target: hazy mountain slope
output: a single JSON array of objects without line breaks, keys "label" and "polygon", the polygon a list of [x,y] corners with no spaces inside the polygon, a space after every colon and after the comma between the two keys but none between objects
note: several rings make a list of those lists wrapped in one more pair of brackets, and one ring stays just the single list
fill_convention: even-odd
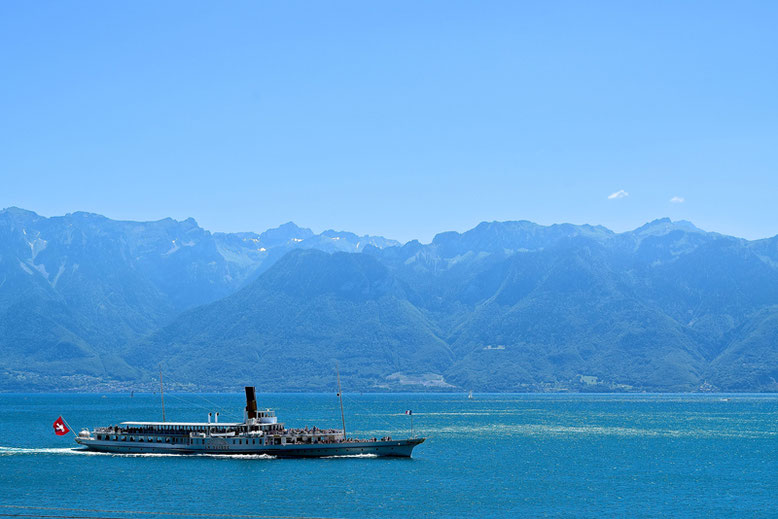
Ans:
[{"label": "hazy mountain slope", "polygon": [[210,234],[193,221],[121,222],[82,212],[49,219],[14,207],[0,214],[0,389],[129,387],[150,383],[161,363],[171,380],[187,387],[231,388],[244,382],[264,383],[266,389],[330,389],[336,359],[351,388],[455,388],[481,390],[693,390],[714,387],[737,390],[774,390],[778,296],[778,237],[752,242],[703,231],[688,223],[660,219],[623,234],[587,225],[539,225],[528,222],[487,222],[463,233],[440,233],[427,245],[415,241],[402,245],[384,238],[329,231],[318,234],[290,223],[259,233]]},{"label": "hazy mountain slope", "polygon": [[[423,327],[437,339],[429,344],[426,336],[404,337],[418,353],[441,340],[451,349],[446,355],[416,355],[412,364],[376,370],[364,363],[359,347],[352,348],[349,337],[363,337],[368,329],[386,329],[387,318],[359,312],[371,306],[366,300],[345,309],[322,297],[321,283],[328,279],[330,293],[338,293],[335,287],[359,285],[363,275],[335,261],[323,277],[313,260],[283,262],[283,269],[268,271],[260,284],[262,292],[243,291],[236,313],[252,306],[251,297],[275,302],[261,311],[276,316],[249,335],[242,329],[233,343],[270,341],[263,354],[300,361],[294,380],[309,380],[308,389],[322,388],[318,370],[328,370],[326,363],[310,363],[315,342],[347,364],[350,357],[369,377],[368,388],[395,371],[407,376],[427,373],[463,389],[490,390],[601,389],[696,390],[710,377],[711,361],[718,356],[732,332],[765,305],[778,304],[778,272],[769,260],[770,244],[763,244],[758,252],[749,242],[702,231],[688,223],[661,219],[627,233],[616,234],[598,227],[565,225],[543,227],[529,222],[486,222],[465,233],[443,233],[426,245],[415,242],[387,248],[366,247],[364,256],[373,257],[391,276],[396,298],[414,310],[413,326]],[[348,334],[322,333],[314,341],[289,330],[290,322],[304,313],[304,329],[327,329],[333,322]],[[236,321],[218,304],[219,312],[203,310],[195,320],[211,323]],[[184,330],[193,324],[192,319],[176,324],[182,346],[191,342]],[[742,352],[733,349],[732,357],[720,357],[722,371],[737,363]]]},{"label": "hazy mountain slope", "polygon": [[[529,232],[529,223],[522,223],[516,241],[503,240],[498,247],[488,247],[489,240],[470,233],[466,250],[450,234],[447,248],[436,238],[429,246],[411,242],[402,247],[369,250],[352,258],[371,257],[391,275],[394,296],[411,306],[420,320],[415,322],[451,347],[443,363],[434,355],[414,357],[413,368],[392,366],[406,375],[435,374],[456,387],[483,390],[541,390],[556,387],[580,389],[595,387],[602,389],[696,390],[702,383],[710,360],[717,355],[724,333],[747,317],[750,309],[770,301],[771,288],[778,280],[775,270],[735,240],[703,232],[688,225],[658,220],[624,236],[566,225],[564,234]],[[262,291],[243,290],[236,312],[256,305],[251,298],[273,301],[276,306],[262,309],[276,318],[254,331],[253,341],[289,344],[290,350],[268,348],[265,353],[278,355],[280,362],[302,350],[306,359],[316,355],[305,347],[306,339],[287,329],[293,318],[305,313],[305,328],[327,329],[333,323],[349,331],[346,336],[323,334],[314,341],[328,350],[341,351],[343,363],[353,356],[375,385],[375,375],[389,373],[372,371],[361,364],[359,349],[350,350],[349,337],[384,327],[385,315],[377,322],[356,310],[368,307],[367,301],[327,314],[332,302],[319,296],[323,293],[338,293],[337,287],[359,286],[363,274],[335,261],[323,275],[313,258],[305,262],[285,260],[260,278]],[[220,327],[219,321],[235,322],[220,304],[172,327],[180,345],[191,342],[186,331],[196,321],[211,323],[204,328]],[[698,327],[685,320],[690,310],[710,323],[728,319],[729,325],[718,328]],[[749,296],[732,306],[732,298],[749,279]],[[503,236],[498,223],[478,227],[491,236]],[[296,375],[318,382],[318,373],[301,366]],[[698,299],[710,291],[715,304],[701,307]],[[245,328],[231,342],[247,344]],[[710,280],[720,279],[719,293],[711,293]],[[411,342],[416,351],[426,351],[426,343]],[[286,297],[305,294],[304,301]],[[342,319],[355,326],[346,329]],[[728,271],[731,280],[721,279]]]},{"label": "hazy mountain slope", "polygon": [[558,224],[544,226],[526,221],[510,221],[506,222],[484,222],[472,229],[463,233],[447,232],[436,235],[431,245],[436,248],[439,255],[444,258],[452,258],[468,252],[510,252],[539,250],[553,245],[561,241],[574,237],[584,236],[596,240],[604,240],[614,236],[613,232],[601,226]]},{"label": "hazy mountain slope", "polygon": [[111,340],[103,334],[95,332],[88,320],[72,312],[67,305],[55,301],[25,300],[9,306],[0,311],[0,356],[3,360],[0,366],[0,388],[23,390],[48,389],[65,389],[69,387],[96,387],[105,382],[135,380],[141,375],[140,371],[128,365],[118,353],[120,345],[96,347],[100,339]]},{"label": "hazy mountain slope", "polygon": [[[291,223],[258,235],[249,233],[212,235],[190,219],[180,222],[170,219],[153,222],[123,222],[84,212],[49,219],[15,207],[0,211],[0,349],[6,355],[0,367],[0,388],[62,378],[66,386],[92,384],[99,379],[127,379],[139,374],[120,359],[118,350],[159,328],[183,310],[216,300],[232,293],[287,252],[316,235]],[[352,236],[347,236],[340,245],[346,247]],[[362,237],[380,244],[381,238]]]},{"label": "hazy mountain slope", "polygon": [[756,389],[774,391],[778,391],[778,306],[772,306],[761,310],[728,335],[726,344],[720,355],[714,359],[706,373],[710,383],[725,390],[738,391],[750,391]]},{"label": "hazy mountain slope", "polygon": [[647,268],[646,272],[641,273],[646,282],[638,294],[644,301],[655,305],[672,318],[703,335],[709,346],[708,357],[712,358],[719,353],[727,333],[742,324],[760,309],[778,303],[778,269],[762,260],[740,240],[729,238],[716,238],[669,263]]},{"label": "hazy mountain slope", "polygon": [[512,258],[504,282],[492,297],[477,306],[470,319],[460,327],[452,337],[452,347],[459,359],[447,373],[447,378],[461,386],[506,390],[527,390],[562,384],[566,387],[578,387],[581,375],[597,378],[610,386],[627,385],[668,390],[689,390],[696,387],[705,361],[693,334],[662,312],[636,299],[628,282],[608,264],[607,255],[600,244],[580,241],[536,253],[529,253]]},{"label": "hazy mountain slope", "polygon": [[403,247],[369,251],[386,263],[413,288],[411,298],[437,324],[459,360],[445,373],[448,381],[464,387],[501,389],[529,389],[562,382],[569,388],[581,374],[595,376],[609,384],[624,384],[650,388],[690,390],[703,383],[708,364],[723,349],[727,334],[765,305],[778,304],[778,270],[770,258],[778,252],[775,239],[753,243],[700,230],[690,223],[660,219],[627,233],[616,234],[585,226],[544,227],[526,222],[490,222],[463,234],[451,233],[436,237],[430,245],[410,243]]},{"label": "hazy mountain slope", "polygon": [[385,267],[368,255],[339,253],[331,254],[311,250],[290,252],[249,286],[228,298],[186,313],[131,353],[128,359],[150,368],[161,362],[172,379],[179,381],[197,380],[207,386],[230,387],[245,381],[254,381],[264,389],[330,389],[334,386],[334,363],[339,360],[344,381],[353,389],[366,389],[395,384],[392,374],[423,374],[425,368],[440,373],[452,360],[450,351],[421,313],[408,301],[401,286]]}]

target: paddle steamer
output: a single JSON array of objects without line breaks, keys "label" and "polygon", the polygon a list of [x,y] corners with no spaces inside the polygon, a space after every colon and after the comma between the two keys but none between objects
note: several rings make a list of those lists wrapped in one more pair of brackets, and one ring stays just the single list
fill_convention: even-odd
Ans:
[{"label": "paddle steamer", "polygon": [[274,411],[267,409],[258,411],[255,388],[250,386],[245,388],[246,399],[245,418],[243,422],[222,423],[218,421],[218,414],[209,413],[207,422],[124,422],[118,425],[81,430],[75,441],[91,450],[114,453],[220,454],[239,455],[268,455],[276,457],[317,457],[355,455],[369,455],[399,457],[410,457],[414,447],[422,443],[426,438],[411,438],[395,440],[390,437],[365,439],[348,438],[345,434],[345,419],[342,429],[296,428],[288,429],[278,421]]}]

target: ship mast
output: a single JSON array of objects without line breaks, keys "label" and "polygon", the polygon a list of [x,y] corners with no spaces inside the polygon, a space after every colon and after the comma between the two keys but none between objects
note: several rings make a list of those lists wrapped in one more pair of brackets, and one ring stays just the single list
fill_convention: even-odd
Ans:
[{"label": "ship mast", "polygon": [[341,386],[339,372],[339,367],[336,361],[336,367],[337,379],[338,389],[337,396],[339,397],[340,407],[342,421],[343,437],[345,441],[346,435],[345,421],[344,414],[342,396]]},{"label": "ship mast", "polygon": [[163,386],[162,374],[161,365],[160,367],[160,389],[161,393],[162,415],[162,421],[164,422],[166,421],[165,416],[164,393]]}]

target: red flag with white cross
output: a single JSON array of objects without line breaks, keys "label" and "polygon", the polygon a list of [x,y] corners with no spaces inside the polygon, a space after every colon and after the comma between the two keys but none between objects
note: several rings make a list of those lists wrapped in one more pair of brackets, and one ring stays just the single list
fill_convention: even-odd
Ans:
[{"label": "red flag with white cross", "polygon": [[56,435],[61,436],[65,435],[70,431],[62,417],[61,416],[53,423],[54,430]]}]

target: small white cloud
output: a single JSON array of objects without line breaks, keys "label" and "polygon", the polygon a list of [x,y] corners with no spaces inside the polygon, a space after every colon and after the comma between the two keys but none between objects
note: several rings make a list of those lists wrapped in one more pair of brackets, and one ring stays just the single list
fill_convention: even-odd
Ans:
[{"label": "small white cloud", "polygon": [[673,196],[670,200],[671,203],[681,203],[685,202],[685,199],[682,197],[677,196]]},{"label": "small white cloud", "polygon": [[629,196],[629,193],[622,189],[618,191],[613,193],[606,198],[610,199],[619,199],[624,198]]}]

